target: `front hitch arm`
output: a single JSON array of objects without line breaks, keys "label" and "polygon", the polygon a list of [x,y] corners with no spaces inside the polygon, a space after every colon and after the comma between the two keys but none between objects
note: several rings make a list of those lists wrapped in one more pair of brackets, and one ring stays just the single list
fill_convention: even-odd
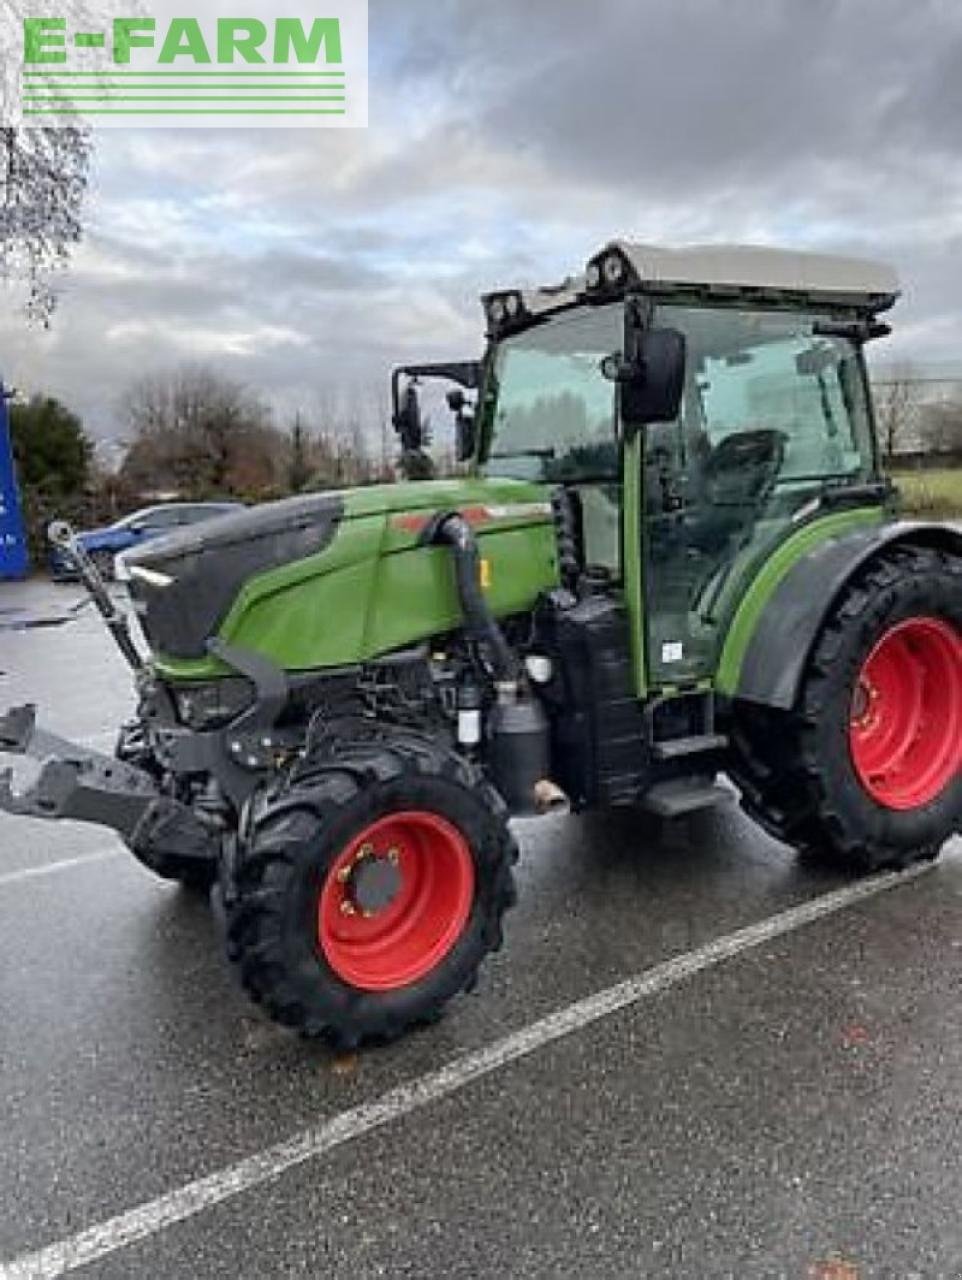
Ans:
[{"label": "front hitch arm", "polygon": [[135,673],[141,671],[144,665],[131,636],[126,617],[116,607],[108,589],[96,566],[88,555],[70,525],[65,521],[54,521],[48,528],[48,539],[74,566],[91,599],[104,621],[122,655]]},{"label": "front hitch arm", "polygon": [[158,795],[156,784],[148,774],[123,762],[70,742],[36,726],[36,707],[30,704],[10,709],[0,717],[0,753],[29,757],[43,762],[39,775],[22,794],[14,793],[11,769],[0,771],[0,810],[19,815],[51,819],[70,819],[92,822],[112,828],[126,839],[132,838],[139,823]]},{"label": "front hitch arm", "polygon": [[39,759],[43,765],[35,781],[22,793],[14,792],[12,769],[0,770],[0,811],[16,815],[53,820],[68,819],[96,824],[116,831],[130,848],[150,864],[153,851],[174,848],[179,855],[206,861],[219,856],[220,833],[201,820],[193,810],[159,791],[156,781],[148,772],[70,741],[36,727],[36,707],[30,704],[10,709],[0,717],[0,753]]}]

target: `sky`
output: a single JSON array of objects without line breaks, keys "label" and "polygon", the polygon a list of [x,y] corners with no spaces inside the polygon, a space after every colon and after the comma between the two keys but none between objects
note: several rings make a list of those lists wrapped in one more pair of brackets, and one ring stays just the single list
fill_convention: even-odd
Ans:
[{"label": "sky", "polygon": [[207,363],[262,394],[283,423],[298,409],[313,418],[335,405],[370,416],[383,407],[390,366],[403,361],[476,357],[481,346],[480,292],[500,286],[559,281],[615,236],[667,244],[733,241],[856,253],[892,262],[903,279],[904,295],[892,317],[897,331],[875,357],[962,372],[962,8],[955,0],[448,0],[370,0],[370,126],[365,130],[111,130],[98,133],[82,243],[63,281],[61,302],[49,334],[27,330],[10,292],[0,320],[0,368],[8,383],[61,396],[101,439],[123,433],[122,396],[133,378],[187,361]]}]

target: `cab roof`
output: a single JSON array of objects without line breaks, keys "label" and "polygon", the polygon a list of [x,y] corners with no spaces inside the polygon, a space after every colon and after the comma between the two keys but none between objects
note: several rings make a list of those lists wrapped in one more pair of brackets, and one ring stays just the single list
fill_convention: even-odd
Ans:
[{"label": "cab roof", "polygon": [[761,301],[783,306],[820,305],[873,314],[891,307],[900,293],[900,283],[894,270],[885,264],[859,258],[761,246],[712,244],[670,248],[614,239],[590,258],[584,272],[553,286],[500,290],[482,295],[491,333],[523,328],[551,314],[583,302],[600,302],[639,292],[684,299]]},{"label": "cab roof", "polygon": [[630,265],[638,285],[656,290],[681,288],[707,292],[751,292],[800,295],[880,309],[893,304],[901,289],[895,270],[884,264],[861,258],[751,245],[696,245],[680,248],[667,248],[626,241],[613,241],[591,260],[602,263],[612,251],[621,253]]}]

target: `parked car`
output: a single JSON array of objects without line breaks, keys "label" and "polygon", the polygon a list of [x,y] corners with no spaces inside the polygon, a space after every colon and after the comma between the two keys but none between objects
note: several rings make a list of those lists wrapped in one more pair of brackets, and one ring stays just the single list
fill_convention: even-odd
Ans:
[{"label": "parked car", "polygon": [[[105,527],[78,533],[78,540],[105,578],[113,579],[115,556],[124,551],[182,527],[202,522],[241,509],[243,504],[232,502],[204,502],[200,503],[168,503],[141,509]],[[50,557],[51,575],[57,580],[68,580],[76,577],[76,570],[60,550],[52,549]]]}]

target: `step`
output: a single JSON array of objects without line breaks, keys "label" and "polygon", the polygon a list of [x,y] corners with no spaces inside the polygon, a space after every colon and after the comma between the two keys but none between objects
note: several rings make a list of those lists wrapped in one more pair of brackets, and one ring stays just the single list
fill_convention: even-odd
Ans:
[{"label": "step", "polygon": [[732,801],[733,795],[731,790],[716,783],[703,780],[675,779],[656,784],[642,798],[642,806],[657,815],[666,818],[672,818]]},{"label": "step", "polygon": [[652,752],[655,759],[663,761],[674,760],[688,756],[723,750],[730,744],[727,735],[712,733],[659,741],[652,743]]}]

